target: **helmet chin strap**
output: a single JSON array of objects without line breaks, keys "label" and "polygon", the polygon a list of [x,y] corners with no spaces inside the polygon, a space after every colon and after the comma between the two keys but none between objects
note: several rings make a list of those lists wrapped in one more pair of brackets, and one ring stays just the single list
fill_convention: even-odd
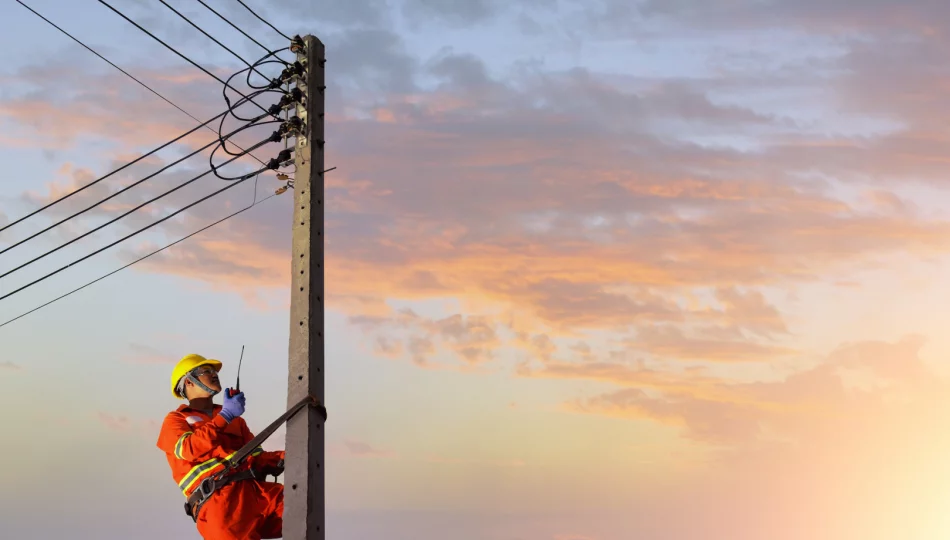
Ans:
[{"label": "helmet chin strap", "polygon": [[191,381],[197,386],[210,394],[210,397],[212,397],[218,393],[218,391],[212,389],[199,380],[199,378],[195,376],[193,372],[189,372],[186,378]]}]

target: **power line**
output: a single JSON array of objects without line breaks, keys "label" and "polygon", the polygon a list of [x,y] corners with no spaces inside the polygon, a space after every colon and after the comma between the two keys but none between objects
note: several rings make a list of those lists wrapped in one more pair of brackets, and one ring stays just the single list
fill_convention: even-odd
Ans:
[{"label": "power line", "polygon": [[75,195],[117,173],[180,140],[193,133],[202,127],[228,114],[229,110],[217,115],[211,119],[154,149],[153,150],[118,168],[59,198],[0,228],[1,232],[49,208],[54,205]]},{"label": "power line", "polygon": [[[17,289],[0,297],[1,301],[45,280],[118,244],[151,228],[163,222],[196,205],[238,185],[270,168],[266,166],[246,175],[241,179],[226,185],[222,188],[193,202],[170,214],[91,253],[84,256]],[[272,140],[272,137],[257,144],[262,145]],[[209,171],[203,174],[208,174]]]},{"label": "power line", "polygon": [[[39,13],[21,0],[15,0],[20,4],[41,19],[86,49],[158,97],[174,107],[197,122],[201,122],[199,119],[152,88],[120,67],[98,52],[50,20]],[[212,119],[207,122],[203,123],[198,127],[205,127],[213,132],[216,130],[206,125],[215,119]],[[249,155],[263,165],[265,163],[252,154]],[[263,60],[275,53],[272,53],[260,59]],[[242,150],[244,149],[232,142],[237,147]]]},{"label": "power line", "polygon": [[[174,53],[205,73],[221,83],[227,86],[227,83],[202,66],[198,64],[159,38],[149,31],[103,0],[97,0],[143,32],[154,39]],[[266,113],[268,111],[239,91],[230,87],[237,93],[251,102]],[[277,119],[280,115],[274,115]]]},{"label": "power line", "polygon": [[266,79],[268,78],[259,71],[241,56],[215,38],[192,21],[164,0],[158,0],[164,5],[194,28],[213,41],[218,45],[237,58],[251,69]]},{"label": "power line", "polygon": [[[267,115],[261,115],[250,124],[241,127],[224,136],[219,138],[165,166],[151,174],[113,193],[93,204],[15,243],[0,250],[0,255],[41,235],[56,227],[85,213],[127,191],[139,185],[216,144],[220,145],[222,141],[244,130],[255,126],[276,122],[272,121],[259,124],[255,123]],[[94,230],[61,246],[7,273],[0,276],[1,278],[58,250],[81,238],[99,229]],[[187,185],[190,181],[174,189],[176,190]]]},{"label": "power line", "polygon": [[237,0],[240,4],[246,8],[249,12],[276,32],[289,41],[293,41],[294,40],[279,30],[269,22],[256,13],[256,12],[241,0]]},{"label": "power line", "polygon": [[[165,192],[98,226],[22,264],[0,275],[1,279],[56,252],[94,233],[142,208],[179,190],[193,183],[212,172],[213,171],[209,170],[192,178],[185,182]],[[264,146],[267,142],[277,142],[281,139],[279,132],[275,132],[272,136],[254,145],[251,150]],[[229,160],[226,164],[239,158],[235,157]],[[264,170],[268,169],[265,165]]]},{"label": "power line", "polygon": [[234,217],[278,195],[278,193],[275,193],[258,201],[255,200],[252,204],[228,215],[177,240],[151,252],[121,267],[45,303],[5,322],[0,324],[0,328],[52,304],[81,290],[155,255],[225,221]]},{"label": "power line", "polygon": [[[200,4],[209,10],[250,40],[269,53],[274,54],[274,52],[259,42],[217,11],[208,5],[202,0],[197,0]],[[283,65],[289,65],[287,62],[275,56],[279,60],[285,64]]]},{"label": "power line", "polygon": [[115,64],[68,32],[51,21],[20,0],[15,0],[21,5],[46,22],[115,68],[154,94],[158,97],[198,122],[201,121],[189,113],[126,71],[122,68]]}]

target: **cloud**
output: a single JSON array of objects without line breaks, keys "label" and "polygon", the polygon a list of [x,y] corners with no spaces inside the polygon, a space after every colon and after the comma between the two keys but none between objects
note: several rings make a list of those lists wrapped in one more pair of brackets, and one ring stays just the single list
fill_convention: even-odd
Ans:
[{"label": "cloud", "polygon": [[[534,337],[532,353],[551,362],[565,346],[554,341],[565,335],[582,342],[586,330],[622,331],[629,339],[614,353],[721,362],[764,360],[795,353],[794,348],[775,341],[792,337],[787,324],[764,290],[817,281],[832,271],[853,269],[895,254],[933,255],[948,249],[948,226],[884,185],[869,186],[868,177],[936,176],[941,169],[939,140],[908,129],[855,134],[841,133],[779,107],[764,107],[748,96],[819,89],[836,99],[868,85],[871,54],[848,39],[841,50],[815,53],[822,68],[861,67],[853,73],[807,73],[795,55],[769,66],[756,59],[702,77],[609,75],[584,68],[557,70],[526,61],[501,68],[447,47],[426,58],[414,58],[397,32],[371,24],[329,32],[340,64],[335,111],[327,120],[336,141],[326,157],[339,167],[326,182],[328,305],[355,315],[390,316],[385,301],[453,297],[492,308],[457,314],[458,319],[416,321],[400,335],[377,334],[371,343],[378,354],[407,357],[429,367],[442,346],[470,365],[489,361],[504,342],[496,327],[477,319],[506,309],[519,316],[523,331]],[[220,290],[239,291],[249,300],[286,289],[290,268],[289,194],[147,261],[137,268],[200,280]],[[167,235],[185,234],[212,220],[196,211],[166,225]],[[471,20],[487,17],[497,6],[478,2],[455,14]],[[166,239],[156,235],[119,253],[128,260]],[[164,78],[185,77],[181,90],[200,103],[203,95],[183,71]],[[720,62],[740,60],[749,50],[725,45]],[[684,2],[663,9],[685,21],[682,9],[713,9]],[[249,192],[241,188],[223,203],[234,209]],[[353,4],[339,22],[365,8],[370,4]],[[879,98],[851,105],[866,112]],[[856,197],[841,185],[847,181],[862,192]],[[656,16],[655,6],[644,5],[644,16]],[[180,203],[198,191],[181,192]],[[38,85],[49,72],[34,73]]]},{"label": "cloud", "polygon": [[388,450],[384,450],[376,448],[364,442],[349,440],[345,440],[344,444],[348,452],[351,456],[371,458],[390,458],[398,456],[395,452]]},{"label": "cloud", "polygon": [[[28,66],[18,71],[12,90],[0,102],[0,120],[16,126],[19,133],[41,135],[55,147],[67,148],[79,140],[88,141],[92,137],[117,145],[123,150],[140,145],[157,145],[176,137],[194,126],[196,122],[122,74],[95,58],[88,58],[88,52],[71,50],[45,64]],[[143,79],[152,81],[158,91],[203,121],[226,109],[220,93],[211,91],[218,83],[190,67],[186,68],[167,68],[161,71],[129,70]],[[65,85],[66,90],[55,94],[43,93],[53,82]],[[214,133],[201,128],[200,135],[206,138]],[[86,83],[92,78],[99,82],[95,87]]]},{"label": "cloud", "polygon": [[[950,471],[943,456],[950,450],[950,439],[942,427],[950,418],[950,380],[919,356],[926,339],[916,334],[894,341],[867,341],[843,343],[828,354],[798,362],[792,372],[740,379],[659,364],[588,361],[555,362],[521,371],[521,375],[595,380],[616,385],[614,390],[564,402],[564,409],[575,413],[608,416],[634,425],[653,424],[679,434],[692,451],[700,450],[699,461],[689,474],[689,487],[658,498],[660,515],[678,515],[684,503],[697,510],[690,512],[689,526],[677,536],[665,525],[660,528],[672,538],[703,534],[710,538],[801,538],[804,533],[815,538],[889,538],[905,533],[914,538],[938,538],[946,521],[937,503],[950,494],[946,486]],[[823,523],[819,529],[803,523]]]},{"label": "cloud", "polygon": [[[641,417],[682,426],[686,435],[701,440],[728,444],[734,449],[752,448],[770,434],[791,437],[794,442],[830,434],[849,420],[908,406],[921,406],[950,382],[939,377],[919,359],[918,352],[925,342],[920,336],[912,335],[893,343],[871,341],[843,345],[812,367],[800,369],[782,379],[765,382],[733,382],[728,380],[660,372],[644,368],[629,369],[622,366],[601,364],[595,368],[587,364],[575,364],[573,373],[564,365],[546,367],[538,374],[584,376],[613,382],[624,388],[584,400],[573,401],[568,405],[578,411],[634,418]],[[873,431],[870,426],[850,426]]]},{"label": "cloud", "polygon": [[373,27],[391,24],[392,18],[388,3],[384,0],[365,0],[345,2],[335,2],[331,0],[305,0],[301,1],[287,0],[273,0],[272,5],[274,10],[279,10],[289,19],[299,21],[316,19],[322,24],[328,24],[347,26],[369,26]]},{"label": "cloud", "polygon": [[[725,5],[705,3],[699,0],[687,0],[675,2],[665,2],[661,0],[644,0],[635,9],[646,17],[662,17],[695,24],[705,21],[717,28],[750,28],[754,26],[774,26],[786,28],[789,23],[821,31],[840,31],[849,29],[898,31],[935,29],[941,27],[940,21],[945,21],[950,11],[945,5],[927,0],[914,0],[897,4],[886,2],[863,2],[852,0],[834,0],[826,2],[814,0],[799,1],[783,0],[772,2],[766,6],[753,0],[746,0]],[[602,0],[603,5],[621,5],[619,0]]]},{"label": "cloud", "polygon": [[25,368],[11,361],[0,362],[0,370],[7,371],[21,371]]},{"label": "cloud", "polygon": [[[327,298],[330,305],[357,312],[379,309],[386,296],[417,300],[435,295],[493,299],[557,329],[610,328],[642,323],[682,323],[693,317],[670,299],[696,288],[715,288],[723,295],[746,295],[737,288],[816,280],[826,272],[897,252],[936,253],[947,247],[947,224],[927,218],[911,205],[896,203],[890,190],[878,189],[871,201],[848,200],[828,184],[794,174],[803,162],[819,170],[864,174],[867,160],[890,160],[897,148],[878,156],[874,149],[894,143],[894,136],[847,140],[851,144],[833,146],[783,113],[764,112],[712,97],[739,84],[730,80],[613,78],[583,68],[558,72],[524,65],[498,76],[476,57],[446,49],[425,60],[409,56],[400,37],[386,30],[357,28],[335,34],[344,63],[342,77],[358,91],[343,96],[328,126],[336,138],[331,159],[339,166],[327,183],[327,279],[337,284]],[[284,288],[289,274],[288,196],[205,236],[195,238],[143,264],[140,268],[198,279],[223,289]],[[720,297],[723,328],[770,336],[787,332],[778,316],[748,297]],[[686,133],[755,137],[762,149],[748,152],[726,145],[697,144]],[[184,234],[208,222],[188,216],[166,228]],[[158,238],[122,253],[125,259],[157,244]],[[234,207],[249,193],[241,189],[227,200]],[[777,78],[768,89],[780,91],[785,79]],[[873,166],[879,171],[894,167],[894,160]],[[182,191],[181,202],[197,192]]]},{"label": "cloud", "polygon": [[[779,356],[796,354],[796,350],[788,348],[757,343],[744,339],[741,335],[726,339],[687,336],[680,328],[673,326],[643,326],[638,329],[636,337],[627,339],[625,343],[632,349],[646,351],[657,357],[667,357],[683,359],[728,362],[761,361]],[[714,332],[719,329],[713,328]]]},{"label": "cloud", "polygon": [[467,317],[457,314],[441,318],[428,318],[420,316],[410,309],[404,309],[386,316],[350,316],[349,323],[362,328],[375,336],[373,350],[385,356],[396,358],[406,356],[417,365],[431,367],[430,360],[437,350],[437,343],[449,351],[465,365],[471,366],[494,359],[494,352],[503,344],[496,330],[498,323],[490,317],[473,315]]}]

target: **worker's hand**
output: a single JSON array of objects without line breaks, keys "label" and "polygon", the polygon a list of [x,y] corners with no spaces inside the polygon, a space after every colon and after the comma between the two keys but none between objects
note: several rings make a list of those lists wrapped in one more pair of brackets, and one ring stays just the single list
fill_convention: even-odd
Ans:
[{"label": "worker's hand", "polygon": [[245,410],[245,397],[243,392],[236,392],[232,389],[227,389],[224,393],[224,402],[223,407],[219,414],[224,417],[229,423],[235,418],[241,416]]},{"label": "worker's hand", "polygon": [[[260,481],[266,481],[267,476],[274,476],[276,480],[284,471],[284,461],[282,459],[274,463],[260,464],[256,464],[252,466],[255,472],[255,478]],[[266,459],[263,461],[271,461]]]},{"label": "worker's hand", "polygon": [[274,465],[263,467],[262,470],[266,475],[272,475],[276,477],[281,475],[284,471],[283,460]]}]

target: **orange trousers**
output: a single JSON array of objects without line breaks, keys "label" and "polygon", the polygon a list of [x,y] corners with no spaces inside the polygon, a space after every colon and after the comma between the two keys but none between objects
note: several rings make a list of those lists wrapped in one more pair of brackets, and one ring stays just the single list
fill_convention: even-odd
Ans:
[{"label": "orange trousers", "polygon": [[210,497],[200,510],[196,524],[198,531],[205,540],[254,540],[282,538],[283,484],[271,482],[264,482],[251,479],[239,481],[225,486]]}]

